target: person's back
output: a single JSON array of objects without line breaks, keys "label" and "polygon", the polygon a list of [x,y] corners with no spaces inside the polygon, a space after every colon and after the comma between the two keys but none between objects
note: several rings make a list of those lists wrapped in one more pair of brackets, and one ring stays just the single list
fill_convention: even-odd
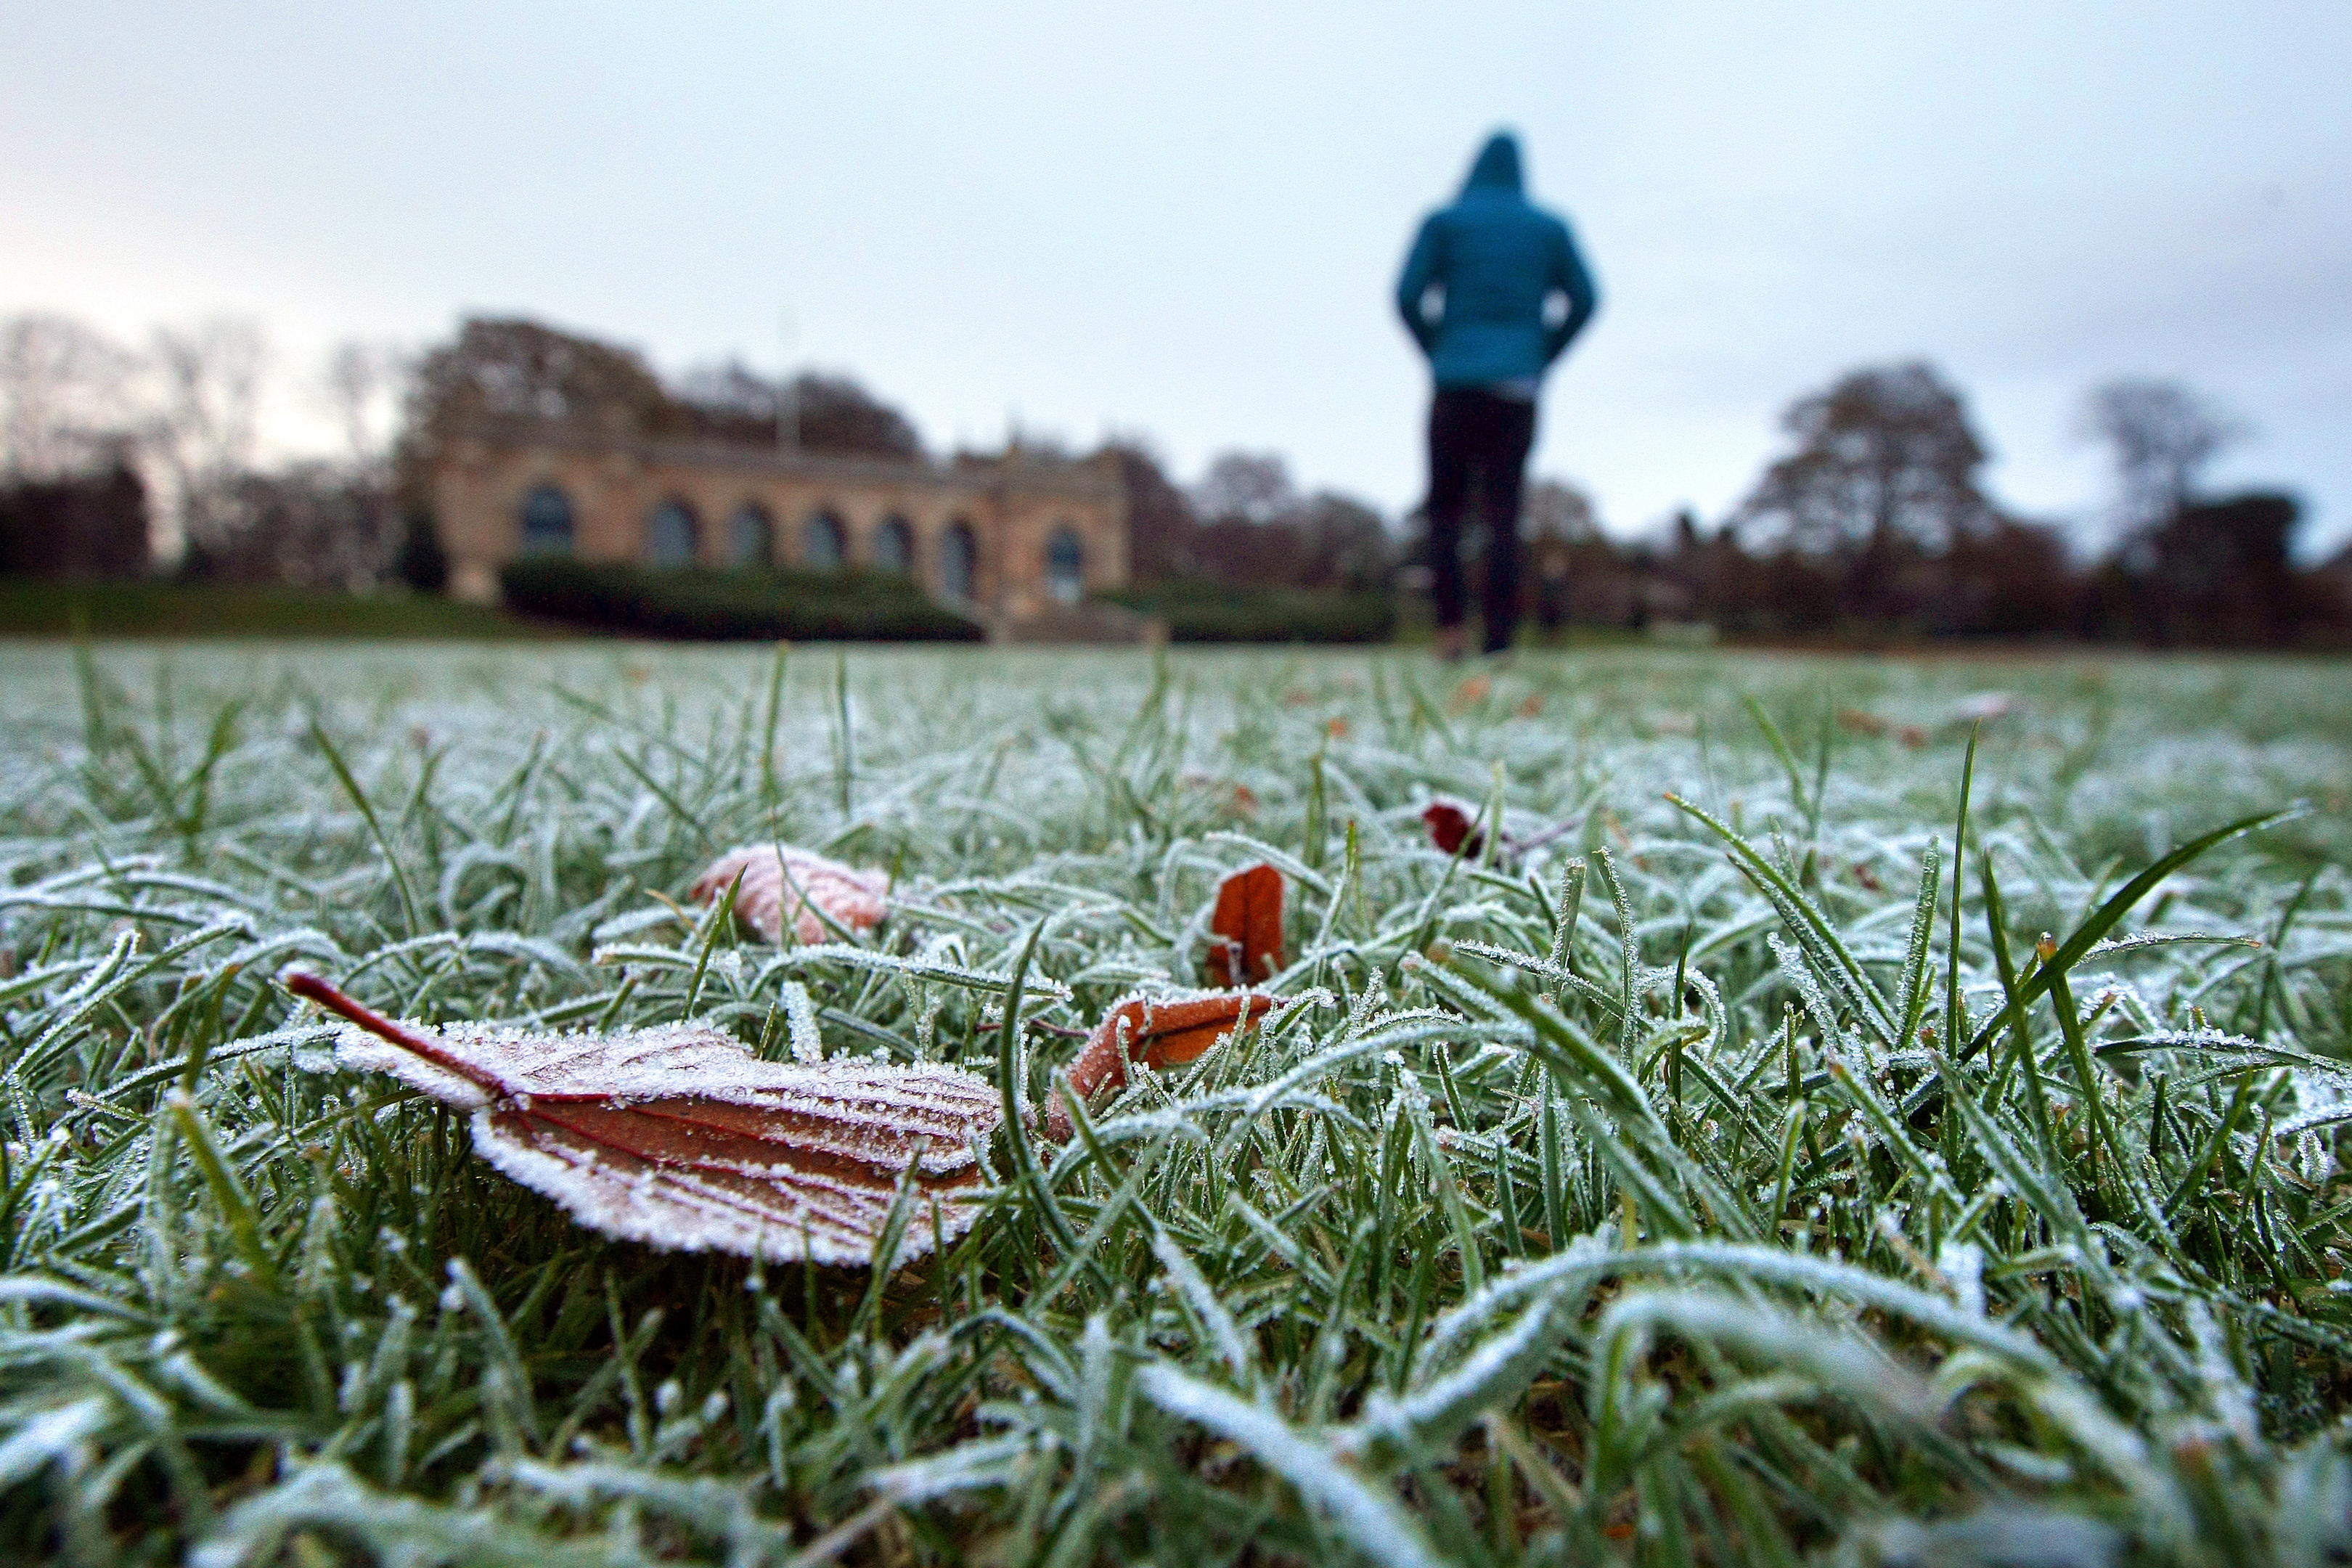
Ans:
[{"label": "person's back", "polygon": [[1490,652],[1507,646],[1517,617],[1517,515],[1540,380],[1597,309],[1597,292],[1564,222],[1526,200],[1517,141],[1498,132],[1483,148],[1458,198],[1424,220],[1399,279],[1395,303],[1430,363],[1436,389],[1430,423],[1432,549],[1442,643],[1450,654],[1460,649],[1464,608],[1458,559],[1460,526],[1475,478],[1488,535],[1485,641]]}]

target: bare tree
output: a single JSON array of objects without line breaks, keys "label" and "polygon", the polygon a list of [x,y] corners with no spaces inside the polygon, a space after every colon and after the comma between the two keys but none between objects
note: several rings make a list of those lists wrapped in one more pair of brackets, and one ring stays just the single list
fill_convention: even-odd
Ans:
[{"label": "bare tree", "polygon": [[391,437],[390,421],[395,418],[408,368],[407,357],[393,345],[348,340],[331,350],[320,374],[317,395],[341,430],[348,461],[355,474],[373,473],[387,458]]},{"label": "bare tree", "polygon": [[1213,521],[1237,520],[1257,525],[1271,522],[1296,505],[1298,498],[1284,458],[1280,455],[1230,452],[1217,458],[1190,493],[1194,509],[1202,519]]},{"label": "bare tree", "polygon": [[1575,484],[1555,480],[1538,480],[1527,487],[1522,502],[1523,525],[1529,540],[1558,539],[1573,544],[1598,539],[1600,531],[1597,510],[1589,496]]},{"label": "bare tree", "polygon": [[1781,424],[1798,441],[1798,450],[1774,463],[1732,519],[1795,549],[1843,563],[1885,553],[1898,545],[1938,548],[1990,523],[1993,510],[1979,488],[1978,475],[1988,458],[1959,395],[1928,363],[1914,363],[1853,371],[1822,392],[1801,399],[1788,408]]},{"label": "bare tree", "polygon": [[2243,426],[2214,405],[2176,383],[2147,378],[2117,379],[2093,390],[2085,400],[2082,421],[2084,431],[2112,446],[2118,477],[2118,521],[2123,531],[2134,532],[2158,525],[2180,510],[2194,496],[2202,469],[2221,450],[2243,434]]},{"label": "bare tree", "polygon": [[1978,478],[1989,456],[1971,426],[1962,396],[1928,363],[1916,362],[1851,371],[1824,390],[1793,403],[1782,418],[1798,448],[1772,464],[1727,524],[1777,552],[1778,561],[1825,594],[1825,614],[1861,622],[1896,622],[1920,615],[1934,589],[1933,557],[1997,529],[2000,517]]},{"label": "bare tree", "polygon": [[238,488],[252,468],[257,438],[258,403],[269,351],[258,325],[242,319],[216,318],[188,329],[159,328],[153,336],[153,360],[162,392],[152,443],[173,489],[183,542],[198,552],[226,548],[241,523]]},{"label": "bare tree", "polygon": [[99,467],[110,458],[119,459],[135,421],[131,393],[138,364],[134,353],[80,321],[55,313],[25,313],[0,323],[0,470],[15,480],[50,480]]}]

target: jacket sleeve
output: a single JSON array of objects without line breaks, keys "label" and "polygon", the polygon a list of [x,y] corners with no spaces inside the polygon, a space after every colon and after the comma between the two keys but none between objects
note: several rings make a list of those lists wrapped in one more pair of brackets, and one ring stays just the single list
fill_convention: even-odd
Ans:
[{"label": "jacket sleeve", "polygon": [[1440,324],[1428,319],[1423,309],[1424,294],[1433,282],[1442,286],[1444,280],[1444,236],[1437,217],[1434,214],[1423,223],[1396,286],[1395,303],[1407,329],[1425,354],[1434,352]]},{"label": "jacket sleeve", "polygon": [[1548,366],[1566,350],[1596,311],[1599,300],[1596,286],[1565,223],[1556,226],[1549,287],[1565,293],[1569,307],[1562,321],[1547,329],[1544,349],[1544,360]]}]

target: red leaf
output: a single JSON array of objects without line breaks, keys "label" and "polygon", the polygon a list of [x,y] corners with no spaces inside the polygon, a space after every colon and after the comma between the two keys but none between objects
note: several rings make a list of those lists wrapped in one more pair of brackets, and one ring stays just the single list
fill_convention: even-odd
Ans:
[{"label": "red leaf", "polygon": [[383,1018],[312,975],[288,975],[287,988],[348,1020],[337,1049],[342,1063],[388,1072],[445,1104],[471,1112],[474,1151],[509,1177],[551,1198],[590,1229],[665,1248],[838,1265],[868,1263],[903,1181],[914,1188],[914,1206],[892,1267],[930,1250],[934,1236],[960,1237],[978,1215],[968,1195],[982,1180],[974,1152],[1000,1124],[1002,1100],[986,1079],[946,1067],[845,1061],[789,1065],[760,1061],[731,1037],[696,1023],[611,1034],[535,1034],[474,1024],[429,1026]]},{"label": "red leaf", "polygon": [[1475,818],[1452,803],[1437,801],[1427,806],[1422,815],[1433,844],[1442,852],[1448,855],[1477,856],[1483,847],[1483,835],[1475,831]]},{"label": "red leaf", "polygon": [[1284,886],[1280,872],[1269,863],[1260,863],[1223,879],[1210,926],[1215,941],[1207,959],[1211,984],[1240,987],[1269,979],[1283,967],[1284,956],[1282,930]]},{"label": "red leaf", "polygon": [[714,862],[693,885],[689,897],[703,903],[716,900],[740,874],[743,879],[734,905],[736,913],[772,941],[781,942],[784,922],[790,918],[799,942],[812,945],[822,943],[831,935],[818,911],[845,931],[861,931],[878,924],[884,915],[889,878],[882,871],[859,869],[797,847],[772,844],[732,849]]},{"label": "red leaf", "polygon": [[[1140,1062],[1156,1069],[1192,1062],[1218,1042],[1281,1005],[1286,1000],[1257,992],[1226,992],[1154,998],[1133,997],[1116,1005],[1097,1027],[1068,1071],[1071,1089],[1087,1103],[1126,1085],[1129,1062]],[[1068,1111],[1057,1093],[1049,1106],[1045,1131],[1056,1141],[1066,1141],[1072,1131]]]}]

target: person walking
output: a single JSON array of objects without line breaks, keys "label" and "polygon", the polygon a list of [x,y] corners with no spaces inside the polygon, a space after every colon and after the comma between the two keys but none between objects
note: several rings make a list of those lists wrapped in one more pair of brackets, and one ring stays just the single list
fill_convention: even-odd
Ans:
[{"label": "person walking", "polygon": [[1518,510],[1542,376],[1587,324],[1598,306],[1597,289],[1564,220],[1526,199],[1518,142],[1508,132],[1497,132],[1482,147],[1458,198],[1423,220],[1397,283],[1396,304],[1406,326],[1430,362],[1434,388],[1428,423],[1428,521],[1441,653],[1452,659],[1465,650],[1465,597],[1459,553],[1462,528],[1474,493],[1484,534],[1483,648],[1490,654],[1510,647],[1518,616]]}]

